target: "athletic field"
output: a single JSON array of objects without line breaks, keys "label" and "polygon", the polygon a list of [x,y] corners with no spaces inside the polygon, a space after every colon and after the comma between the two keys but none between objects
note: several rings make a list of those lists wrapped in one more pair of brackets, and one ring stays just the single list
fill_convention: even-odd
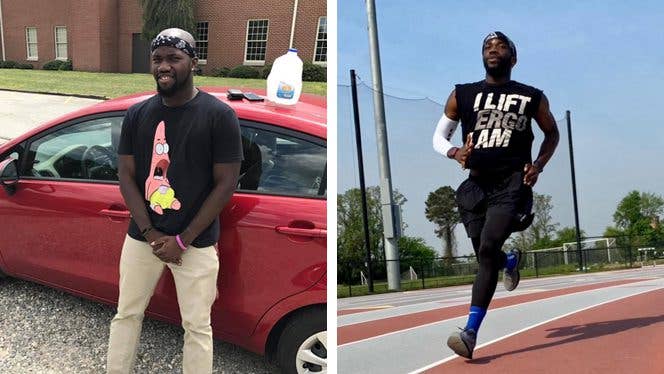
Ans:
[{"label": "athletic field", "polygon": [[471,287],[465,286],[338,299],[338,373],[623,373],[664,373],[664,265],[629,270],[523,280],[515,292],[505,292],[501,281],[479,333],[473,360],[467,360],[454,354],[445,344],[448,334],[459,326],[464,327],[469,306]]}]

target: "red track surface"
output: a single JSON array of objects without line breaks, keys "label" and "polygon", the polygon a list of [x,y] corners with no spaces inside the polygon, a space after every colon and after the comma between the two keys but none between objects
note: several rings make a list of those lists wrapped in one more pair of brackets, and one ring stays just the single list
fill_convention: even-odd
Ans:
[{"label": "red track surface", "polygon": [[[468,311],[468,305],[457,305],[459,306],[448,307],[422,312],[414,313],[406,315],[339,327],[337,331],[338,345],[346,344],[352,342],[361,340],[388,333],[419,326],[434,322],[466,315]],[[552,297],[597,289],[642,281],[647,279],[628,279],[616,281],[599,283],[587,285],[540,292],[496,299],[492,301],[491,309],[499,308]]]},{"label": "red track surface", "polygon": [[550,322],[479,349],[475,351],[473,360],[458,358],[431,369],[426,373],[569,373],[620,373],[659,374],[664,373],[664,290],[660,289],[605,304]]}]

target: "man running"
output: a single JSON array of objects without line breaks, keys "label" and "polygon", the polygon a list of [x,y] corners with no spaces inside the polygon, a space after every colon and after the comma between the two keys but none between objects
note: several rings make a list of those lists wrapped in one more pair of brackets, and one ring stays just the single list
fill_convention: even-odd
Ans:
[{"label": "man running", "polygon": [[[504,286],[509,292],[516,288],[520,279],[518,267],[521,255],[519,250],[512,250],[507,254],[502,251],[503,245],[512,232],[524,230],[532,221],[532,187],[554,152],[559,139],[559,133],[546,96],[539,89],[511,80],[511,72],[517,61],[515,44],[503,32],[492,32],[483,41],[482,56],[486,73],[484,81],[456,85],[447,101],[444,113],[438,124],[433,137],[433,144],[436,151],[460,163],[462,168],[470,170],[469,178],[462,183],[456,192],[456,200],[463,223],[479,262],[479,269],[473,285],[470,312],[465,328],[450,335],[446,344],[458,355],[472,359],[478,331],[495,291],[500,270],[504,268]],[[531,122],[533,117],[545,135],[537,157],[533,163],[531,156],[533,137]],[[461,147],[454,146],[449,142],[460,120],[465,144]]]}]

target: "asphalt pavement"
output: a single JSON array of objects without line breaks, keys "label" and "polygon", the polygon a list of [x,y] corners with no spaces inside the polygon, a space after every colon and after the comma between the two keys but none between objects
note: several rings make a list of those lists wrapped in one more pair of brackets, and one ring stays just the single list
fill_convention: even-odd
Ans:
[{"label": "asphalt pavement", "polygon": [[44,123],[59,116],[99,102],[103,100],[54,95],[34,94],[0,90],[0,144]]}]

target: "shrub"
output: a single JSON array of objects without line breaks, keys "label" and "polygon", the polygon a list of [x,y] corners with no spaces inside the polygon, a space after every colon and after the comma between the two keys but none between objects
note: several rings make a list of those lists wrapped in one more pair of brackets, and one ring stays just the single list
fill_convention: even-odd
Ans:
[{"label": "shrub", "polygon": [[219,77],[228,77],[230,73],[231,69],[227,67],[223,67],[221,68],[216,68],[212,70],[212,76]]},{"label": "shrub", "polygon": [[67,59],[61,66],[59,70],[63,70],[72,71],[73,69],[73,65],[71,60],[69,59]]},{"label": "shrub", "polygon": [[17,68],[18,63],[14,61],[0,61],[0,68],[4,68],[8,69]]},{"label": "shrub", "polygon": [[231,70],[228,76],[233,78],[256,79],[260,77],[261,75],[260,71],[250,66],[238,65]]},{"label": "shrub", "polygon": [[42,68],[44,70],[73,70],[73,68],[71,60],[53,60],[44,64]]},{"label": "shrub", "polygon": [[272,64],[268,64],[264,66],[261,71],[261,79],[267,79],[268,76],[271,71],[272,67]]},{"label": "shrub", "polygon": [[42,68],[44,70],[59,70],[62,65],[64,62],[65,61],[57,60],[53,60],[45,63]]},{"label": "shrub", "polygon": [[8,68],[6,69],[18,68],[18,63],[14,61],[0,61],[0,68]]},{"label": "shrub", "polygon": [[33,65],[31,64],[25,63],[21,63],[14,61],[9,60],[5,61],[0,61],[0,68],[13,69],[33,69]]},{"label": "shrub", "polygon": [[303,70],[302,79],[303,81],[326,82],[327,77],[326,76],[326,68],[322,66],[307,62],[305,62],[303,66]]}]

